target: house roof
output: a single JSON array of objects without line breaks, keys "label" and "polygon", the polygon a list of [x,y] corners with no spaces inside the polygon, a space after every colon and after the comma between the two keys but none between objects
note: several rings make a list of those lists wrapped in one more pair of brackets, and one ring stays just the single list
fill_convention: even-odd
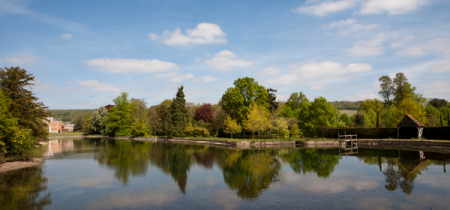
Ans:
[{"label": "house roof", "polygon": [[408,114],[398,123],[397,127],[424,127],[424,124],[423,124],[419,121],[409,114]]}]

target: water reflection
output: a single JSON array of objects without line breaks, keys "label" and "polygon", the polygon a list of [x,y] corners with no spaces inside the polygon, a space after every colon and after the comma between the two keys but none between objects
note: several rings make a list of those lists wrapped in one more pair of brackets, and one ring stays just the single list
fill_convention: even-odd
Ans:
[{"label": "water reflection", "polygon": [[47,189],[47,180],[41,167],[33,167],[29,168],[18,170],[2,173],[0,173],[0,205],[1,209],[43,209],[52,203],[51,197],[51,193],[49,193],[41,196],[41,192]]},{"label": "water reflection", "polygon": [[70,151],[74,149],[74,143],[72,139],[68,140],[64,140],[58,139],[59,140],[54,140],[48,141],[47,151],[44,155],[44,156],[51,157],[58,154],[62,153],[64,151]]},{"label": "water reflection", "polygon": [[336,165],[338,165],[340,158],[338,149],[309,149],[303,148],[301,149],[289,149],[286,153],[281,155],[282,160],[286,162],[291,166],[292,170],[299,174],[304,173],[302,174],[311,173],[316,173],[318,177],[324,178],[328,178],[332,174],[334,170]]}]

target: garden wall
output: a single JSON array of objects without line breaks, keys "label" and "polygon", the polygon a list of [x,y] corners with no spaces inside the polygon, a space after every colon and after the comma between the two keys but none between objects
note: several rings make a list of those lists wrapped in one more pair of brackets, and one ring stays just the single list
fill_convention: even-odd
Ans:
[{"label": "garden wall", "polygon": [[[397,138],[397,128],[392,128],[324,128],[318,129],[318,138],[325,138],[338,139],[338,131],[342,136],[346,131],[346,134],[357,134],[359,139],[370,139],[393,138]],[[424,129],[423,138],[429,139],[450,140],[450,129],[449,125],[444,127],[425,127]]]}]

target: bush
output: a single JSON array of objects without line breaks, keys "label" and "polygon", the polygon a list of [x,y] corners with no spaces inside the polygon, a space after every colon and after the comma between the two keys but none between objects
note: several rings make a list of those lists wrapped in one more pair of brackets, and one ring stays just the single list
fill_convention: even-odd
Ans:
[{"label": "bush", "polygon": [[6,155],[6,160],[8,161],[27,160],[31,158],[32,156],[32,150],[34,147],[35,139],[31,134],[31,130],[27,129],[18,129],[14,136],[8,141],[5,143],[7,152]]},{"label": "bush", "polygon": [[143,119],[140,120],[135,122],[131,125],[131,132],[133,137],[144,137],[151,136],[152,134],[152,132],[148,123]]},{"label": "bush", "polygon": [[184,130],[185,135],[189,137],[209,137],[210,135],[209,131],[207,129],[200,127],[191,128],[193,127],[186,127]]},{"label": "bush", "polygon": [[4,155],[6,151],[5,144],[3,141],[0,141],[0,164],[4,162],[5,162],[5,160]]},{"label": "bush", "polygon": [[302,134],[302,133],[299,128],[296,122],[291,128],[291,137],[294,138],[299,138]]}]

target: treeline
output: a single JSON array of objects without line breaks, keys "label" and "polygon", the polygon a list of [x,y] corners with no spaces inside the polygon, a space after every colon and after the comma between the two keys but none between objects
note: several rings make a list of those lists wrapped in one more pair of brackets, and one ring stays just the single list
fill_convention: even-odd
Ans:
[{"label": "treeline", "polygon": [[50,110],[51,113],[54,118],[62,119],[62,121],[69,122],[73,120],[77,115],[82,114],[90,113],[92,114],[97,110],[93,109],[71,109],[67,110]]},{"label": "treeline", "polygon": [[340,110],[358,110],[361,104],[361,102],[359,101],[355,102],[349,101],[333,101],[335,102],[330,102],[334,107]]},{"label": "treeline", "polygon": [[39,99],[27,88],[33,85],[34,77],[32,74],[27,74],[26,70],[16,67],[6,68],[0,68],[0,164],[5,161],[26,160],[32,157],[32,151],[38,143],[38,141],[48,137],[48,126],[45,120],[52,115],[43,103],[36,101]]}]

